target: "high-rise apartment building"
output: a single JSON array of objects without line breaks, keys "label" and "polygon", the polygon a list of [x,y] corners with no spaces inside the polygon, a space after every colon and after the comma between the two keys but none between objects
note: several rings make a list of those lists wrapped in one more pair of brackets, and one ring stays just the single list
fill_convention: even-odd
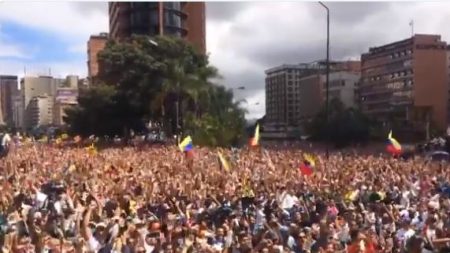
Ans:
[{"label": "high-rise apartment building", "polygon": [[12,99],[12,104],[13,106],[12,111],[13,115],[12,116],[13,126],[18,129],[25,129],[25,110],[23,100],[23,96],[19,94],[20,95],[13,96]]},{"label": "high-rise apartment building", "polygon": [[22,78],[20,83],[21,85],[21,93],[23,97],[24,108],[27,108],[32,98],[34,97],[46,95],[51,96],[55,96],[57,88],[59,82],[51,76],[41,76],[37,77],[31,76],[27,76]]},{"label": "high-rise apartment building", "polygon": [[[53,120],[53,107],[55,103],[62,106],[66,103],[72,104],[77,102],[76,100],[78,93],[78,85],[79,81],[78,76],[70,75],[65,78],[54,78],[50,76],[40,76],[38,77],[28,76],[21,79],[20,99],[16,98],[16,103],[21,103],[21,106],[15,111],[15,126],[22,128],[29,129],[33,127],[52,124]],[[50,117],[45,112],[50,111]],[[20,116],[25,117],[20,120]]]},{"label": "high-rise apartment building", "polygon": [[151,36],[162,35],[170,35],[184,38],[202,53],[206,53],[205,33],[206,35],[205,14],[205,2],[109,2],[109,9],[110,37],[119,40],[128,38],[133,34],[147,35]]},{"label": "high-rise apartment building", "polygon": [[300,100],[299,80],[305,76],[316,73],[320,70],[320,66],[313,64],[300,64],[298,65],[283,65],[266,70],[266,85],[265,89],[266,93],[266,121],[280,126],[287,125],[293,125],[297,123],[298,119]]},{"label": "high-rise apartment building", "polygon": [[[324,102],[325,94],[325,65],[322,61],[304,64],[294,65],[284,65],[266,70],[266,121],[275,126],[297,126],[315,116],[321,108]],[[341,100],[346,106],[350,107],[354,106],[354,93],[356,85],[359,80],[360,61],[347,61],[345,62],[332,62],[330,67],[331,71],[329,80],[330,86],[330,99],[335,97]]]},{"label": "high-rise apartment building", "polygon": [[438,129],[443,130],[447,128],[447,109],[449,85],[447,58],[447,45],[439,35],[415,35],[410,38],[378,47],[371,48],[361,56],[362,68],[361,80],[359,90],[359,101],[362,111],[372,118],[387,124],[400,124],[402,128],[423,129],[423,123],[430,120]]},{"label": "high-rise apartment building", "polygon": [[36,96],[31,99],[26,109],[26,113],[27,117],[26,124],[28,128],[32,128],[51,125],[53,122],[53,103],[54,105],[53,97],[46,95]]},{"label": "high-rise apartment building", "polygon": [[87,43],[87,49],[88,59],[87,63],[88,67],[88,76],[90,81],[94,81],[93,80],[97,75],[99,70],[98,67],[98,62],[97,57],[98,53],[104,49],[106,44],[108,40],[108,33],[101,33],[97,35],[91,35],[89,40]]},{"label": "high-rise apartment building", "polygon": [[0,77],[0,106],[1,112],[0,110],[1,115],[0,122],[12,126],[13,124],[13,100],[14,96],[17,96],[19,92],[18,87],[18,76],[2,75]]}]

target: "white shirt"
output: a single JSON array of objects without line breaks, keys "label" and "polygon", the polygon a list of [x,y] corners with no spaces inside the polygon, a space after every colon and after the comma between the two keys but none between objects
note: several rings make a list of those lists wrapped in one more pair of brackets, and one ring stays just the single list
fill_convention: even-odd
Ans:
[{"label": "white shirt", "polygon": [[5,134],[2,139],[2,141],[1,145],[4,146],[10,142],[11,140],[11,136],[10,138],[9,134]]},{"label": "white shirt", "polygon": [[258,227],[262,227],[265,221],[265,215],[263,211],[263,209],[259,209],[256,211],[256,215],[255,222],[257,226]]},{"label": "white shirt", "polygon": [[100,250],[101,248],[101,246],[99,242],[92,236],[91,236],[88,241],[88,246],[90,251],[92,251],[96,252]]},{"label": "white shirt", "polygon": [[415,235],[415,231],[411,229],[406,230],[402,228],[403,229],[398,230],[398,232],[396,234],[396,239],[401,242],[405,247],[405,245],[409,238],[410,238]]},{"label": "white shirt", "polygon": [[284,198],[283,197],[282,205],[281,205],[283,209],[289,209],[293,207],[297,202],[298,204],[298,198],[295,196],[289,195],[291,194],[286,194]]}]

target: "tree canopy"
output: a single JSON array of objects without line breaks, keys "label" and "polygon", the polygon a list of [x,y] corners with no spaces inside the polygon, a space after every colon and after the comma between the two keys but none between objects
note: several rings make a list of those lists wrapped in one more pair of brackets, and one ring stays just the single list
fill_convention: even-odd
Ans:
[{"label": "tree canopy", "polygon": [[329,141],[333,143],[338,147],[342,147],[355,142],[367,142],[370,136],[370,122],[368,118],[358,110],[353,108],[345,108],[341,101],[338,99],[332,99],[329,103],[329,114],[328,125],[326,119],[326,110],[325,105],[307,127],[307,130],[314,139],[322,141]]},{"label": "tree canopy", "polygon": [[[239,105],[233,101],[233,93],[221,86],[214,83],[220,77],[217,69],[209,64],[208,57],[198,52],[184,40],[172,37],[163,37],[133,36],[130,40],[122,42],[109,41],[104,49],[98,54],[99,68],[99,73],[95,83],[88,90],[80,92],[77,106],[66,111],[67,115],[65,119],[73,132],[85,135],[93,134],[100,135],[119,135],[126,134],[131,130],[139,132],[144,131],[146,123],[150,120],[161,123],[165,132],[169,134],[177,133],[182,129],[184,133],[190,133],[196,143],[210,145],[228,145],[235,141],[242,136],[245,112]],[[179,110],[177,114],[177,103]]]}]

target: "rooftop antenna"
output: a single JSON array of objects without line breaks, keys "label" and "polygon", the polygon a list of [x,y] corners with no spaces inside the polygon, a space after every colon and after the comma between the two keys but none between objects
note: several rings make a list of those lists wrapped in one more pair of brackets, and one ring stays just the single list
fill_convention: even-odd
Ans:
[{"label": "rooftop antenna", "polygon": [[414,37],[414,20],[411,20],[409,24],[411,28],[411,37]]}]

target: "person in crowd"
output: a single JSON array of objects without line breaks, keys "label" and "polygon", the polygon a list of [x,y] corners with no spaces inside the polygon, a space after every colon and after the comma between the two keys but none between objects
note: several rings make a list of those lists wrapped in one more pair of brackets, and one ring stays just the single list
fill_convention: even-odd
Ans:
[{"label": "person in crowd", "polygon": [[354,152],[344,153],[332,153],[327,160],[321,151],[314,152],[316,162],[311,175],[303,175],[298,168],[303,161],[302,149],[290,146],[272,148],[220,150],[232,166],[228,171],[218,164],[217,149],[196,147],[193,156],[187,157],[175,146],[163,145],[144,147],[137,145],[104,149],[97,152],[88,152],[85,148],[31,143],[18,146],[0,161],[0,245],[2,252],[39,252],[78,253],[103,252],[158,253],[162,252],[251,253],[265,252],[269,253],[346,252],[351,253],[400,252],[450,252],[450,176],[448,164],[427,162],[419,156],[408,160],[392,158],[388,156],[359,155]]}]

